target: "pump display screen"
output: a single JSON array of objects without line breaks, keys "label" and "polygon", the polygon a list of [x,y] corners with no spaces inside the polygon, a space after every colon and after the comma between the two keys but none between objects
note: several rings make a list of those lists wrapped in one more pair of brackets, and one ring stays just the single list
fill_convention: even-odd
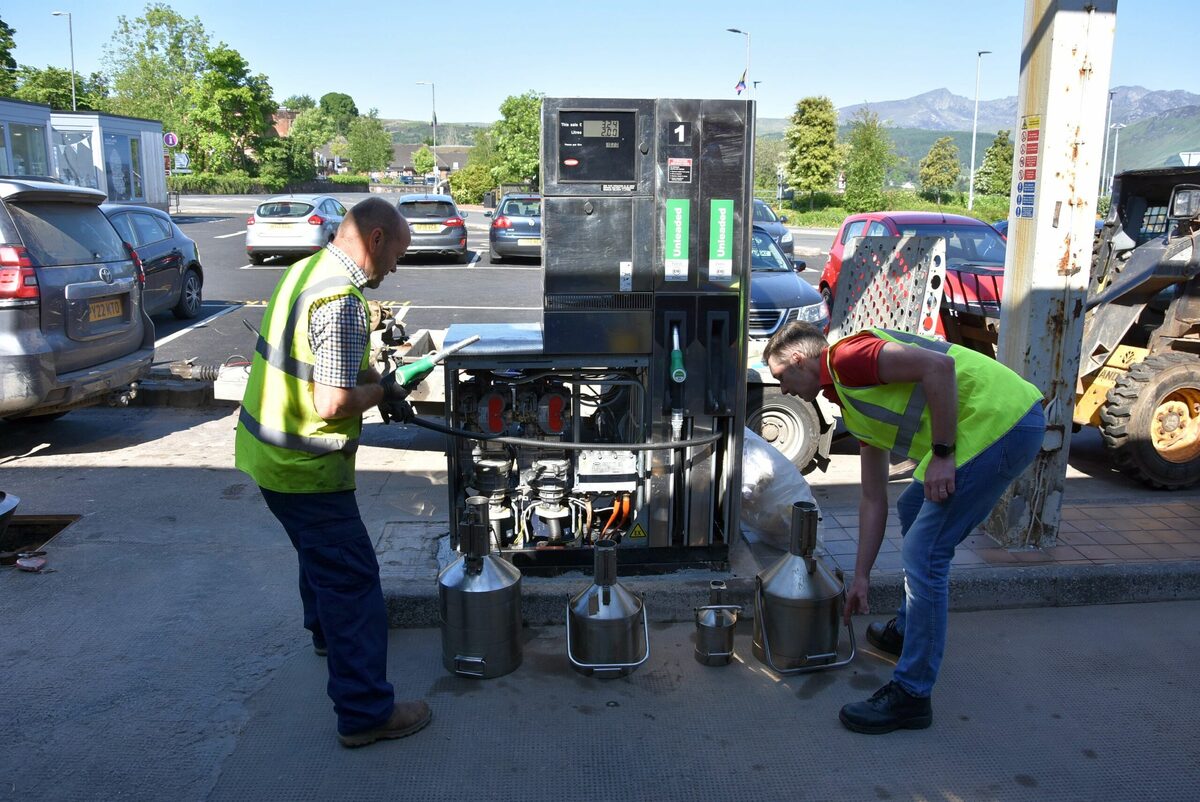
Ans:
[{"label": "pump display screen", "polygon": [[636,180],[636,111],[564,111],[559,114],[558,158],[559,180],[571,182],[632,182]]}]

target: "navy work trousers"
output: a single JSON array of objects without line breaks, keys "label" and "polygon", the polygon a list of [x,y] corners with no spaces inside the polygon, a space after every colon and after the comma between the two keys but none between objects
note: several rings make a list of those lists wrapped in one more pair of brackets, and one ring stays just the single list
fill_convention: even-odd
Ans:
[{"label": "navy work trousers", "polygon": [[304,625],[312,632],[314,643],[328,645],[328,693],[334,704],[340,734],[351,734],[379,726],[388,720],[394,705],[394,689],[386,678],[388,624],[375,550],[362,521],[353,490],[328,493],[280,493],[260,488],[268,507],[284,527],[299,557],[299,586],[304,612]]}]

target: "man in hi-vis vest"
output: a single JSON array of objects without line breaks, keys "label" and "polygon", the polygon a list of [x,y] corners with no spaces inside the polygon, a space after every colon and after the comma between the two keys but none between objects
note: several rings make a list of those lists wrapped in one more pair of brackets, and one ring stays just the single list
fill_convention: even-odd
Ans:
[{"label": "man in hi-vis vest", "polygon": [[871,624],[866,634],[872,645],[899,658],[891,681],[868,700],[843,706],[839,720],[852,731],[875,734],[928,727],[932,721],[930,697],[942,659],[946,637],[949,569],[956,546],[984,520],[1011,482],[1034,460],[1045,432],[1041,391],[1001,363],[962,346],[896,331],[872,328],[828,345],[821,331],[808,323],[791,323],[771,337],[762,358],[784,392],[812,401],[820,391],[841,408],[845,428],[861,442],[861,494],[859,510],[859,537],[854,578],[847,592],[845,616],[868,611],[869,574],[882,543],[888,512],[889,451],[917,462],[913,483],[896,500],[902,534],[905,599],[895,618],[885,624]]},{"label": "man in hi-vis vest", "polygon": [[340,742],[348,748],[412,734],[430,722],[431,712],[425,701],[397,702],[386,676],[388,624],[374,547],[361,518],[355,498],[354,460],[365,410],[404,398],[393,374],[382,377],[370,366],[369,319],[362,288],[378,288],[412,240],[408,224],[394,206],[377,197],[357,203],[344,218],[333,242],[311,257],[292,265],[282,276],[266,310],[241,409],[236,436],[236,467],[250,475],[297,550],[305,627],[311,631],[315,653],[328,657],[328,694],[334,702]]}]

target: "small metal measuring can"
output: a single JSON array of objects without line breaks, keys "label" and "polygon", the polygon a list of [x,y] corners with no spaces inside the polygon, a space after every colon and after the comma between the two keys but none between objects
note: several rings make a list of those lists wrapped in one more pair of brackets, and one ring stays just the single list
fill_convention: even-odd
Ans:
[{"label": "small metal measuring can", "polygon": [[727,587],[724,581],[715,580],[709,583],[710,599],[708,605],[695,608],[696,622],[696,643],[694,655],[697,661],[706,666],[722,666],[730,663],[734,653],[734,639],[738,616],[743,608],[739,605],[727,604]]}]

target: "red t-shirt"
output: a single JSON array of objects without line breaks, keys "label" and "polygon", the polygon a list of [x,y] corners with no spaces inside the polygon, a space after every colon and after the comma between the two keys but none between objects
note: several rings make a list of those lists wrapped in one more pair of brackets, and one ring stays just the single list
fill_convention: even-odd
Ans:
[{"label": "red t-shirt", "polygon": [[[833,363],[840,380],[844,386],[859,387],[881,384],[878,374],[878,356],[885,342],[870,332],[864,331],[839,341],[833,353]],[[840,407],[841,401],[834,388],[834,382],[828,364],[827,354],[829,349],[825,349],[821,354],[820,371],[821,388],[827,399]]]}]

